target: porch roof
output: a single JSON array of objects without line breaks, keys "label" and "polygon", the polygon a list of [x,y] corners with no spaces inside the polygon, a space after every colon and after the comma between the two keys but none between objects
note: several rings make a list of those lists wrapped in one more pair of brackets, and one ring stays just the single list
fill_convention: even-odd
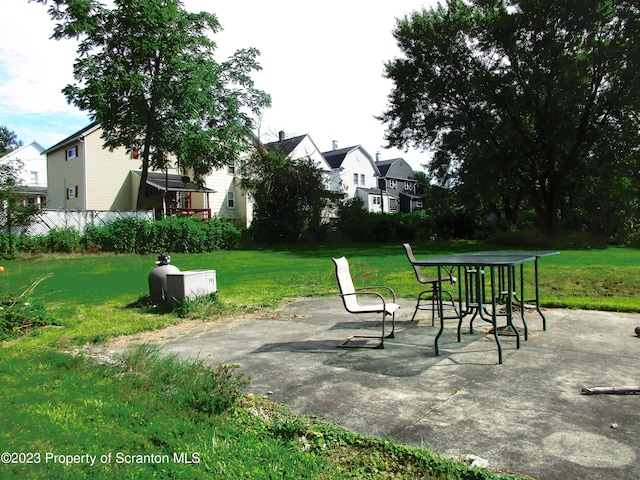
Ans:
[{"label": "porch roof", "polygon": [[[156,188],[161,191],[180,192],[195,192],[214,193],[216,191],[203,186],[199,186],[191,181],[190,178],[187,182],[183,181],[189,177],[176,174],[166,174],[163,172],[148,172],[147,180],[147,184]],[[132,170],[131,172],[141,178],[141,171],[137,170]]]}]

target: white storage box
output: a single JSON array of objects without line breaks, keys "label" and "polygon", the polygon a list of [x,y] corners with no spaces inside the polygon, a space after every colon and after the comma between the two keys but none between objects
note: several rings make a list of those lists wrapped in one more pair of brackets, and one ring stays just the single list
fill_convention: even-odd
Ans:
[{"label": "white storage box", "polygon": [[217,291],[216,276],[216,270],[191,270],[167,274],[167,298],[170,302],[177,301],[182,301],[186,298],[193,299],[199,297],[208,295]]}]

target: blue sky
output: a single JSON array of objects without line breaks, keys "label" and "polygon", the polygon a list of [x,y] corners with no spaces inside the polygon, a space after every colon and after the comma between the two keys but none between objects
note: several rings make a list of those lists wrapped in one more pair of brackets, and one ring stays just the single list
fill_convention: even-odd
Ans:
[{"label": "blue sky", "polygon": [[[260,60],[263,70],[254,76],[257,86],[272,95],[272,107],[263,113],[259,133],[264,141],[274,140],[281,129],[289,136],[308,133],[321,151],[330,150],[335,139],[339,148],[361,144],[373,157],[378,151],[384,160],[402,156],[416,169],[430,157],[425,152],[384,149],[384,125],[374,118],[385,110],[392,83],[382,76],[384,62],[400,55],[391,33],[397,18],[423,7],[432,8],[437,0],[401,0],[373,3],[362,0],[326,0],[322,2],[301,2],[297,0],[184,0],[185,8],[195,11],[205,10],[216,14],[223,28],[214,38],[218,45],[219,60],[223,60],[239,48],[257,47],[261,52]],[[73,81],[72,73],[76,44],[71,40],[56,41],[50,39],[53,26],[44,6],[22,0],[3,0],[3,14],[0,18],[0,125],[9,128],[25,143],[35,140],[47,148],[89,124],[88,115],[67,104],[60,90]]]}]

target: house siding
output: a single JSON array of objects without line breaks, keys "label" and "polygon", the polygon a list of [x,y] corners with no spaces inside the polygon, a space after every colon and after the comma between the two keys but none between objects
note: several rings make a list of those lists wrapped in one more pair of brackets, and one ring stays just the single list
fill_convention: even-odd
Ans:
[{"label": "house siding", "polygon": [[235,193],[235,201],[239,196],[236,186],[236,176],[232,173],[228,173],[228,166],[217,169],[205,178],[207,187],[216,191],[209,194],[209,200],[213,215],[218,215],[236,221],[238,213],[237,207],[232,208],[228,208],[227,204],[228,192],[231,191]]},{"label": "house siding", "polygon": [[18,177],[21,187],[26,187],[24,193],[25,201],[30,204],[42,206],[46,204],[47,200],[47,168],[46,155],[43,154],[44,148],[34,140],[28,144],[20,147],[0,158],[0,163],[10,165],[19,166]]},{"label": "house siding", "polygon": [[[103,147],[102,130],[99,126],[87,130],[84,135],[68,141],[53,149],[47,150],[47,174],[49,181],[49,196],[48,207],[54,209],[77,210],[135,210],[139,183],[130,172],[141,169],[141,159],[136,159],[122,146],[111,151]],[[77,147],[77,157],[67,159],[67,153],[72,147]],[[77,187],[76,198],[69,198],[68,189]],[[175,168],[170,168],[167,173],[179,173]],[[149,210],[153,200],[149,200]]]},{"label": "house siding", "polygon": [[[68,145],[64,145],[54,151],[47,153],[47,166],[48,188],[49,192],[48,199],[48,208],[54,209],[77,210],[86,210],[86,198],[84,185],[85,171],[85,157],[83,144],[78,141]],[[67,159],[66,155],[68,148],[77,145],[78,149],[76,158]],[[73,198],[68,198],[68,192],[70,188],[76,189],[77,186],[77,195]]]},{"label": "house siding", "polygon": [[[384,176],[384,186],[387,192],[399,201],[391,201],[390,211],[400,211],[404,213],[409,213],[415,210],[417,204],[415,199],[409,198],[403,194],[414,195],[415,191],[416,182],[413,170],[407,162],[400,158],[391,162]],[[389,162],[380,162],[384,164]]]},{"label": "house siding", "polygon": [[135,208],[131,201],[131,182],[130,169],[140,169],[142,161],[135,159],[122,146],[111,151],[103,148],[102,129],[98,129],[85,138],[86,189],[87,203],[87,209],[94,210],[131,210]]},{"label": "house siding", "polygon": [[[247,194],[241,186],[240,165],[241,161],[234,165],[234,173],[229,172],[228,164],[221,168],[215,170],[205,178],[206,187],[214,190],[214,193],[209,193],[209,203],[212,214],[225,218],[233,222],[240,227],[248,228],[252,219],[253,206],[251,201]],[[231,209],[228,204],[228,196],[229,192],[233,192],[234,205]]]},{"label": "house siding", "polygon": [[[369,158],[359,148],[348,153],[342,164],[342,170],[340,175],[344,192],[350,197],[354,197],[357,187],[369,188],[376,188],[377,184],[374,167],[373,167]],[[357,184],[354,180],[354,175],[357,175]],[[365,182],[361,183],[363,174]]]},{"label": "house siding", "polygon": [[[42,153],[44,149],[34,141],[9,153],[0,159],[4,163],[16,161],[22,162],[22,166],[19,172],[19,177],[23,185],[37,187],[47,187],[47,175],[46,156]],[[34,182],[32,178],[32,172],[36,172],[37,182]]]},{"label": "house siding", "polygon": [[288,156],[290,159],[294,160],[306,158],[310,158],[318,168],[325,172],[330,170],[321,152],[317,148],[309,136],[305,136]]}]

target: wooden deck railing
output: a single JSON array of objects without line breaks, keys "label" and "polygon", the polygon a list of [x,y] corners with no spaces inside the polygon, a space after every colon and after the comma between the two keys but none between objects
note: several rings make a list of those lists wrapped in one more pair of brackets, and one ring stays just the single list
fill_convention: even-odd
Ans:
[{"label": "wooden deck railing", "polygon": [[204,219],[212,219],[211,209],[182,208],[170,208],[168,214],[171,216],[181,216],[198,217]]}]

